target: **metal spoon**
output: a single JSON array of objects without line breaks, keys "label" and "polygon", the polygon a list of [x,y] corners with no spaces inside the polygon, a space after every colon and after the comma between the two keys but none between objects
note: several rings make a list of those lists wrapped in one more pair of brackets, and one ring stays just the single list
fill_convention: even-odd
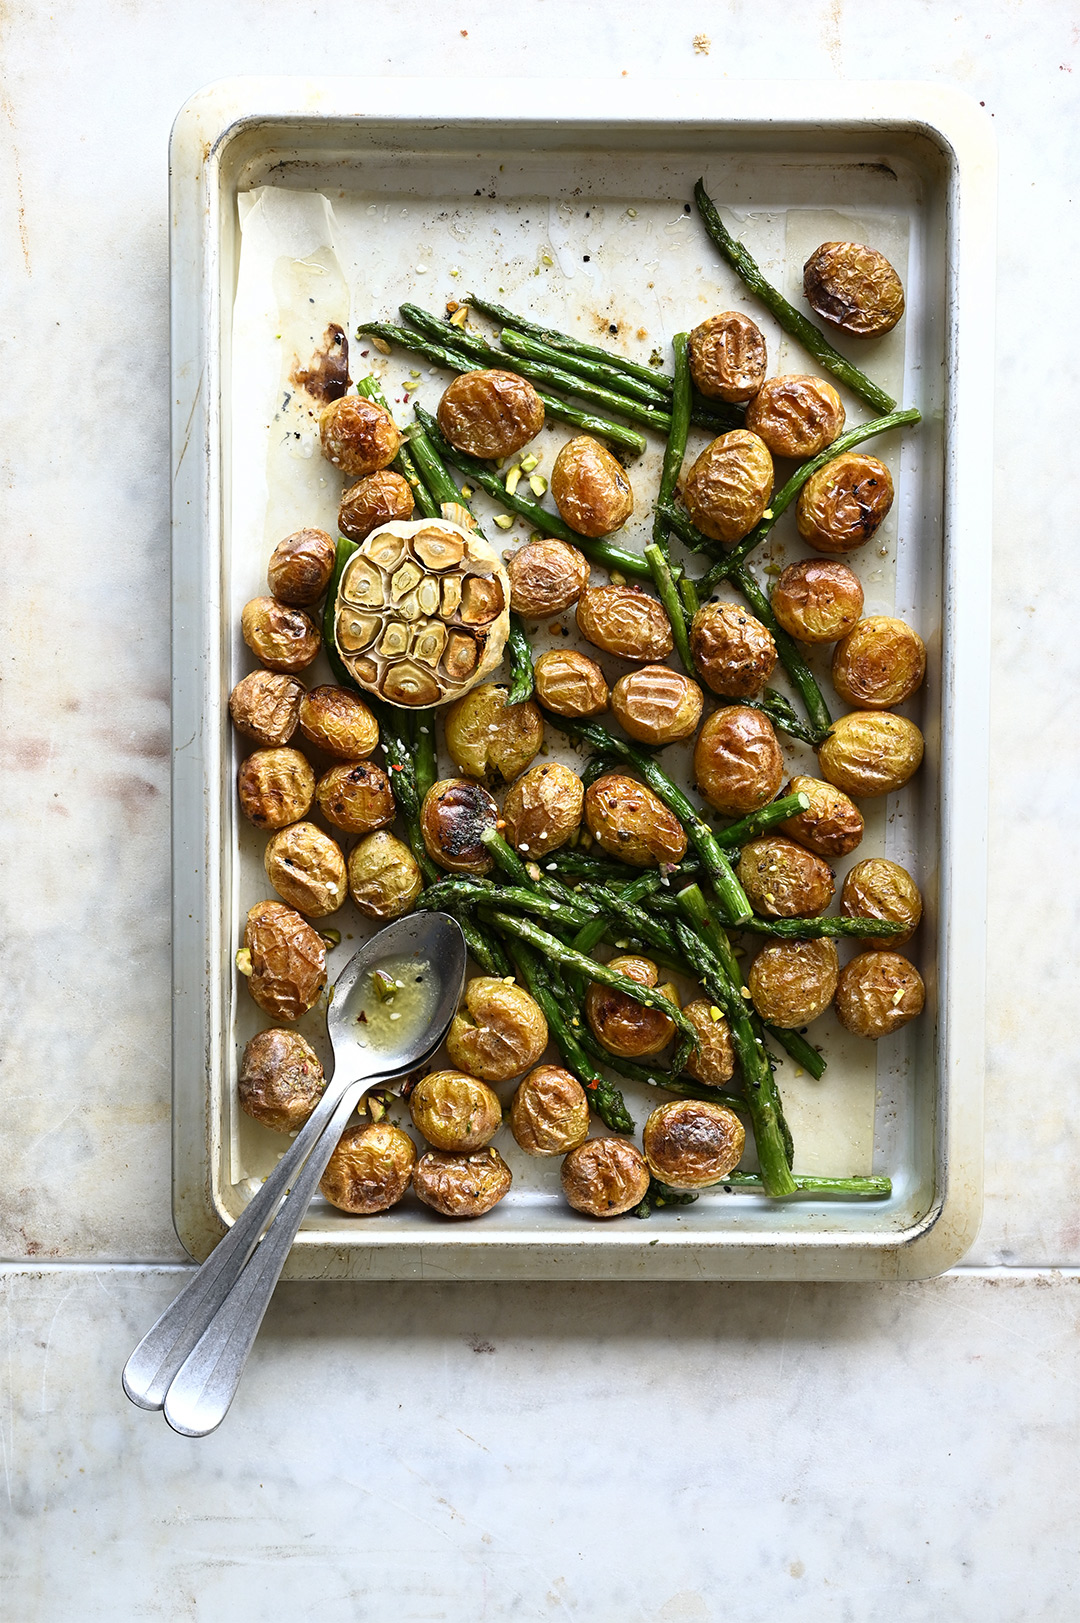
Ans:
[{"label": "metal spoon", "polygon": [[[459,925],[445,914],[425,911],[394,922],[363,946],[337,978],[328,1014],[328,1029],[335,1056],[334,1074],[314,1112],[279,1163],[204,1264],[137,1345],[123,1371],[123,1389],[132,1402],[147,1409],[162,1409],[169,1388],[241,1278],[251,1273],[244,1290],[252,1312],[265,1295],[239,1363],[232,1354],[233,1381],[217,1418],[204,1430],[211,1430],[224,1416],[295,1233],[349,1115],[365,1091],[416,1068],[439,1046],[458,1006],[465,975],[466,949]],[[407,1032],[398,1050],[384,1048],[377,1054],[362,1044],[362,1029],[357,1023],[358,986],[363,992],[368,972],[406,953],[431,966],[439,981],[431,1022],[421,1032]],[[206,1348],[197,1363],[209,1382]],[[183,1390],[190,1394],[195,1370],[188,1370]],[[187,1429],[185,1419],[177,1413],[177,1429]],[[273,1250],[266,1250],[272,1235],[276,1238]],[[270,1223],[273,1231],[258,1243]],[[286,1209],[278,1210],[287,1194]]]}]

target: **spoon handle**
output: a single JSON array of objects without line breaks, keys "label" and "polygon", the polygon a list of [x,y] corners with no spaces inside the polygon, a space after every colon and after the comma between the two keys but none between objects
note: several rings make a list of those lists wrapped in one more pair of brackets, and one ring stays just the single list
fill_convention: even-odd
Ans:
[{"label": "spoon handle", "polygon": [[357,1100],[371,1083],[362,1081],[344,1093],[330,1123],[300,1171],[284,1203],[258,1247],[214,1317],[168,1387],[164,1405],[165,1418],[174,1431],[190,1437],[205,1436],[221,1424],[237,1391],[247,1360],[294,1239],[321,1178]]}]

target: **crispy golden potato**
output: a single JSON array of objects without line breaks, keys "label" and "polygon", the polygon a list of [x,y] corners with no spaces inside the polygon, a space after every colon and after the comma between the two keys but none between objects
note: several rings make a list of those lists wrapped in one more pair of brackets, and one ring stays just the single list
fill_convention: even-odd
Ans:
[{"label": "crispy golden potato", "polygon": [[835,642],[853,627],[861,615],[864,601],[863,589],[856,575],[844,564],[826,559],[811,559],[792,564],[784,570],[771,594],[771,607],[780,627],[794,638],[812,644]]},{"label": "crispy golden potato", "polygon": [[324,685],[312,689],[303,696],[299,712],[299,730],[312,744],[338,759],[352,761],[367,759],[379,743],[379,729],[377,720],[364,701],[344,688],[331,685]]},{"label": "crispy golden potato", "polygon": [[321,634],[311,618],[301,610],[280,604],[273,597],[263,596],[249,601],[241,613],[241,627],[244,641],[259,660],[271,670],[289,673],[296,673],[309,667],[318,655],[321,644]]},{"label": "crispy golden potato", "polygon": [[338,525],[341,534],[359,544],[374,530],[387,522],[412,520],[415,508],[413,493],[408,481],[399,473],[386,468],[367,475],[349,487],[343,494],[339,508]]},{"label": "crispy golden potato", "polygon": [[509,1117],[512,1134],[519,1147],[528,1154],[543,1157],[562,1155],[575,1148],[588,1137],[590,1114],[586,1094],[580,1083],[566,1070],[554,1065],[540,1065],[531,1071],[518,1086],[513,1099]]},{"label": "crispy golden potato", "polygon": [[904,701],[922,685],[926,669],[926,649],[921,637],[902,620],[887,616],[871,616],[859,621],[835,648],[832,663],[832,679],[835,690],[844,701],[863,710],[885,709]]},{"label": "crispy golden potato", "polygon": [[316,785],[316,798],[319,809],[327,821],[346,832],[362,835],[392,823],[396,814],[396,807],[387,774],[380,768],[367,761],[353,761],[336,764],[323,774]]},{"label": "crispy golden potato", "polygon": [[773,455],[801,459],[816,456],[839,436],[845,424],[845,409],[838,393],[831,383],[820,377],[795,374],[786,374],[767,379],[747,408],[746,427],[758,435]]},{"label": "crispy golden potato", "polygon": [[590,833],[606,852],[633,866],[648,867],[680,862],[686,850],[686,836],[678,820],[649,788],[622,773],[608,773],[596,780],[585,793],[585,821]]},{"label": "crispy golden potato", "polygon": [[698,736],[694,752],[694,770],[697,786],[710,805],[727,817],[739,817],[764,805],[775,797],[785,774],[783,758],[772,724],[766,716],[750,707],[733,705],[721,708],[708,717]]},{"label": "crispy golden potato", "polygon": [[453,1154],[432,1150],[421,1157],[413,1173],[413,1188],[422,1202],[444,1216],[455,1218],[477,1217],[491,1210],[508,1192],[512,1183],[511,1171],[494,1148],[489,1147],[466,1154]]},{"label": "crispy golden potato", "polygon": [[658,1106],[649,1116],[643,1130],[643,1149],[651,1174],[668,1187],[679,1190],[693,1190],[708,1187],[722,1181],[738,1164],[745,1146],[745,1131],[738,1117],[729,1109],[716,1103],[689,1099],[680,1099]]},{"label": "crispy golden potato", "polygon": [[609,450],[591,436],[579,435],[562,445],[553,467],[550,487],[553,500],[564,522],[581,535],[595,539],[609,534],[621,527],[632,514],[634,506],[632,487],[625,470]]},{"label": "crispy golden potato", "polygon": [[[590,982],[584,1004],[587,1019],[594,1036],[609,1052],[624,1058],[646,1057],[659,1053],[671,1040],[676,1029],[673,1021],[658,1009],[643,1006],[628,995],[598,982]],[[672,985],[658,986],[659,976],[657,966],[648,958],[624,954],[611,960],[609,967],[644,987],[655,988],[673,1004],[679,1006],[678,994]]]},{"label": "crispy golden potato", "polygon": [[854,865],[845,878],[841,894],[840,911],[843,916],[879,919],[907,925],[905,932],[891,937],[883,944],[879,938],[866,938],[864,944],[869,948],[878,948],[885,944],[891,949],[901,946],[910,940],[921,921],[923,906],[921,894],[914,880],[902,866],[885,858],[871,858]]},{"label": "crispy golden potato", "polygon": [[531,860],[536,860],[565,844],[580,826],[584,804],[584,786],[577,774],[559,763],[546,762],[530,768],[509,790],[504,803],[505,838],[514,848]]},{"label": "crispy golden potato", "polygon": [[326,1086],[322,1067],[313,1049],[298,1032],[282,1029],[260,1031],[246,1043],[239,1067],[238,1091],[241,1108],[255,1120],[278,1132],[295,1132],[308,1120]]},{"label": "crispy golden potato", "polygon": [[561,1178],[564,1197],[573,1208],[587,1215],[604,1218],[617,1216],[640,1204],[649,1187],[650,1175],[646,1161],[635,1145],[625,1138],[589,1139],[568,1153],[562,1163]]},{"label": "crispy golden potato", "polygon": [[543,741],[543,722],[539,709],[531,700],[511,705],[507,703],[508,691],[505,686],[487,683],[475,688],[447,708],[444,718],[446,748],[458,769],[465,775],[479,780],[492,789],[511,782],[519,776],[536,756]]},{"label": "crispy golden potato", "polygon": [[272,553],[268,567],[268,583],[273,597],[280,603],[300,607],[314,604],[325,593],[334,569],[336,551],[333,539],[325,531],[310,528],[301,530],[280,541]]},{"label": "crispy golden potato", "polygon": [[465,1009],[455,1016],[446,1041],[447,1052],[453,1064],[469,1075],[490,1083],[505,1081],[526,1071],[538,1062],[548,1042],[547,1022],[539,1006],[524,988],[496,977],[480,976],[468,981],[465,990]]},{"label": "crispy golden potato", "polygon": [[448,871],[483,875],[490,871],[493,861],[480,836],[487,830],[495,828],[498,815],[496,803],[488,791],[473,780],[457,778],[438,781],[428,792],[421,808],[421,830],[426,848],[433,861]]},{"label": "crispy golden potato", "polygon": [[428,1142],[436,1149],[453,1152],[466,1152],[482,1148],[488,1144],[501,1124],[502,1110],[499,1099],[485,1083],[455,1070],[442,1070],[429,1074],[417,1083],[409,1098],[412,1121]]},{"label": "crispy golden potato", "polygon": [[804,265],[804,293],[811,307],[820,317],[853,336],[875,337],[891,331],[904,313],[904,291],[896,271],[882,253],[865,245],[849,242],[825,242],[813,252]]},{"label": "crispy golden potato", "polygon": [[685,1067],[686,1073],[707,1086],[722,1087],[732,1078],[735,1068],[735,1051],[730,1025],[720,1009],[705,999],[695,999],[682,1010],[698,1032],[698,1042]]},{"label": "crispy golden potato", "polygon": [[703,693],[697,683],[666,666],[650,665],[625,675],[617,681],[611,695],[611,706],[618,720],[632,739],[654,746],[665,745],[687,738],[695,732],[700,721],[703,707]]},{"label": "crispy golden potato", "polygon": [[242,762],[238,772],[238,793],[241,811],[256,828],[276,830],[298,821],[307,815],[315,795],[315,775],[302,752],[292,748],[277,748],[255,751]]},{"label": "crispy golden potato", "polygon": [[323,407],[319,419],[322,455],[348,477],[359,478],[388,467],[400,449],[401,436],[389,412],[377,403],[356,395],[347,395]]},{"label": "crispy golden potato", "polygon": [[693,329],[689,336],[688,349],[689,368],[694,385],[702,396],[737,403],[749,401],[759,390],[765,377],[767,358],[765,339],[757,325],[741,312],[728,311],[711,317]]},{"label": "crispy golden potato", "polygon": [[544,706],[563,716],[582,718],[602,713],[608,707],[609,691],[603,673],[598,665],[587,656],[572,650],[552,650],[541,655],[535,662],[534,671],[537,695]]},{"label": "crispy golden potato", "polygon": [[347,873],[349,893],[357,909],[367,917],[389,921],[409,912],[423,887],[423,876],[412,851],[394,835],[384,830],[379,830],[360,840],[348,856]]},{"label": "crispy golden potato", "polygon": [[925,1000],[925,986],[918,972],[906,958],[896,952],[872,950],[862,953],[850,961],[840,973],[835,998],[836,1013],[844,1027],[855,1035],[876,1040],[897,1030],[921,1013]]},{"label": "crispy golden potato", "polygon": [[756,912],[767,918],[812,917],[821,914],[831,901],[835,887],[832,872],[823,860],[796,843],[781,836],[767,835],[752,841],[743,847],[736,870],[739,880]]},{"label": "crispy golden potato", "polygon": [[800,793],[806,795],[810,802],[808,809],[778,825],[780,831],[821,857],[834,858],[846,855],[857,847],[863,837],[864,819],[850,798],[832,784],[806,776],[795,776],[782,790],[781,798]]},{"label": "crispy golden potato", "polygon": [[841,555],[855,550],[872,537],[889,511],[893,501],[893,482],[888,468],[876,458],[860,452],[845,452],[836,457],[814,473],[800,492],[796,510],[797,527],[801,537],[819,553]]},{"label": "crispy golden potato", "polygon": [[336,1208],[357,1215],[370,1215],[387,1210],[399,1202],[409,1188],[417,1158],[415,1146],[406,1133],[389,1122],[383,1122],[347,1127],[333,1153],[320,1183],[320,1191]]},{"label": "crispy golden potato", "polygon": [[746,430],[733,430],[714,439],[702,452],[691,467],[683,488],[682,499],[694,524],[707,537],[730,546],[749,533],[762,517],[772,495],[774,475],[772,457],[762,438]]},{"label": "crispy golden potato", "polygon": [[673,645],[670,622],[659,600],[634,587],[609,585],[586,589],[579,600],[576,613],[577,624],[583,636],[601,650],[629,661],[654,662],[663,659],[671,652]]},{"label": "crispy golden potato", "polygon": [[293,909],[274,901],[262,901],[248,912],[244,937],[244,947],[250,955],[251,972],[247,979],[249,993],[260,1008],[274,1019],[296,1020],[316,1003],[326,984],[325,945],[316,930]]},{"label": "crispy golden potato", "polygon": [[544,406],[532,384],[517,374],[499,369],[473,371],[456,377],[443,394],[437,410],[437,419],[443,435],[456,448],[481,459],[499,459],[515,453],[539,433],[545,422]]},{"label": "crispy golden potato", "polygon": [[264,854],[264,865],[267,876],[276,891],[289,905],[308,917],[317,918],[331,914],[343,905],[347,892],[346,859],[337,843],[312,823],[301,821],[280,830],[269,841]]},{"label": "crispy golden potato", "polygon": [[690,632],[690,646],[696,667],[710,688],[719,695],[737,698],[752,698],[764,688],[776,663],[777,653],[775,642],[767,628],[739,604],[719,602],[704,604],[694,616]]},{"label": "crispy golden potato", "polygon": [[554,537],[541,537],[523,546],[507,560],[506,567],[510,583],[511,610],[526,618],[540,618],[560,613],[575,604],[590,582],[590,563],[578,549]]},{"label": "crispy golden potato", "polygon": [[831,733],[817,751],[822,776],[852,796],[871,797],[889,793],[902,787],[916,772],[923,758],[924,742],[920,730],[913,722],[889,712],[855,711],[834,722]]},{"label": "crispy golden potato", "polygon": [[245,677],[234,687],[229,700],[230,716],[238,731],[266,748],[279,747],[287,745],[297,727],[300,708],[305,690],[297,679],[284,673],[257,670]]},{"label": "crispy golden potato", "polygon": [[839,962],[835,943],[828,938],[805,941],[777,941],[764,947],[751,965],[747,979],[754,1007],[764,1021],[784,1029],[798,1028],[818,1018],[831,1004],[837,985]]}]

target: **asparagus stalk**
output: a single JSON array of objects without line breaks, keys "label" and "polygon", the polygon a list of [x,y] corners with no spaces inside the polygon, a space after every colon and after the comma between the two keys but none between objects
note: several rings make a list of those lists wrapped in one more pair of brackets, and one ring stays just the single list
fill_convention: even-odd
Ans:
[{"label": "asparagus stalk", "polygon": [[564,367],[527,359],[528,348],[536,342],[509,329],[503,329],[499,336],[505,352],[513,357],[513,364],[508,362],[506,353],[490,349],[487,364],[505,366],[512,371],[518,371],[535,382],[580,397],[605,410],[616,412],[632,421],[665,434],[670,430],[670,412],[660,405],[620,394],[611,388],[574,373]]},{"label": "asparagus stalk", "polygon": [[662,546],[654,542],[645,548],[644,556],[648,564],[659,597],[671,624],[673,640],[681,662],[689,675],[695,675],[695,668],[690,646],[686,612],[675,583],[668,558]]},{"label": "asparagus stalk", "polygon": [[512,966],[500,941],[495,937],[481,928],[465,910],[455,911],[449,909],[457,920],[463,932],[468,950],[474,960],[488,975],[503,978],[512,974]]},{"label": "asparagus stalk", "polygon": [[826,1068],[826,1062],[820,1052],[808,1042],[799,1032],[765,1023],[764,1028],[787,1052],[791,1058],[816,1080],[820,1080]]},{"label": "asparagus stalk", "polygon": [[662,1183],[654,1177],[650,1177],[649,1187],[641,1202],[628,1213],[638,1219],[647,1219],[652,1216],[653,1209],[660,1209],[670,1205],[687,1205],[695,1203],[699,1197],[699,1191],[675,1190]]},{"label": "asparagus stalk", "polygon": [[814,748],[818,747],[827,734],[808,722],[804,722],[784,695],[773,689],[767,687],[758,700],[745,699],[740,702],[763,712],[775,726]]},{"label": "asparagus stalk", "polygon": [[535,679],[531,648],[527,634],[519,616],[511,612],[508,645],[511,670],[511,679],[507,700],[508,705],[522,703],[531,697],[535,688]]},{"label": "asparagus stalk", "polygon": [[716,832],[715,839],[720,846],[726,849],[739,847],[767,832],[772,828],[809,808],[809,798],[801,792],[772,802],[732,824],[725,830]]},{"label": "asparagus stalk", "polygon": [[[574,899],[568,895],[565,887],[541,874],[539,878],[534,878],[527,865],[496,828],[486,828],[479,837],[501,871],[506,874],[512,884],[526,890],[532,890],[560,903]],[[588,916],[593,912],[592,904],[580,904],[580,911]]]},{"label": "asparagus stalk", "polygon": [[[574,878],[590,878],[600,882],[628,882],[631,877],[642,878],[641,872],[615,860],[597,857],[589,850],[565,847],[550,854],[543,859],[545,869]],[[674,870],[677,874],[694,877],[700,873],[700,865],[692,859]],[[661,883],[661,874],[650,871],[649,877],[656,879],[657,884]]]},{"label": "asparagus stalk", "polygon": [[672,502],[685,455],[690,417],[690,379],[688,353],[688,334],[681,332],[673,337],[674,375],[671,421],[665,452],[653,526],[653,542],[663,546],[666,541],[666,525],[663,518],[664,510]]},{"label": "asparagus stalk", "polygon": [[738,1112],[748,1113],[748,1105],[744,1097],[702,1084],[685,1074],[678,1074],[661,1068],[610,1054],[597,1040],[586,1025],[580,1032],[578,1040],[589,1055],[614,1071],[624,1079],[663,1089],[680,1097],[691,1098],[719,1104]]},{"label": "asparagus stalk", "polygon": [[[888,1197],[892,1191],[891,1180],[886,1176],[840,1177],[812,1175],[793,1175],[794,1192],[798,1193],[815,1192],[843,1193],[871,1197]],[[745,1173],[731,1173],[719,1185],[728,1192],[738,1189],[750,1192],[761,1191],[768,1193],[763,1179],[755,1174]]]},{"label": "asparagus stalk", "polygon": [[796,642],[779,626],[768,599],[747,568],[741,568],[733,572],[732,578],[753,612],[772,634],[780,660],[802,698],[815,738],[809,741],[819,744],[827,737],[832,725],[832,717],[817,682],[805,661]]},{"label": "asparagus stalk", "polygon": [[[391,466],[404,476],[412,489],[416,506],[423,516],[430,518],[439,516],[439,508],[420,477],[407,442],[403,442]],[[378,379],[370,375],[359,380],[356,386],[358,394],[377,403],[389,412],[390,408]]]},{"label": "asparagus stalk", "polygon": [[566,901],[559,902],[532,889],[514,885],[497,885],[486,879],[458,876],[449,876],[442,879],[425,891],[419,904],[426,908],[449,911],[481,904],[508,907],[537,916],[549,922],[577,931],[589,920],[589,909],[566,892]]},{"label": "asparagus stalk", "polygon": [[699,179],[694,188],[695,201],[704,224],[719,249],[749,289],[761,299],[784,331],[794,338],[824,367],[875,410],[886,413],[895,407],[896,401],[834,348],[821,330],[786,300],[781,293],[767,282],[748,250],[728,233],[713,202],[705,190],[703,180]]},{"label": "asparagus stalk", "polygon": [[783,940],[793,940],[863,938],[890,938],[902,932],[907,927],[899,922],[881,919],[853,917],[825,917],[766,919],[755,916],[740,927],[746,931]]},{"label": "asparagus stalk", "polygon": [[438,777],[437,756],[435,738],[435,714],[433,710],[425,710],[416,715],[414,771],[417,795],[421,804]]},{"label": "asparagus stalk", "polygon": [[556,366],[602,387],[621,397],[626,397],[666,412],[670,409],[670,393],[651,379],[647,382],[621,369],[610,360],[600,360],[575,354],[527,333],[514,321],[503,324],[499,340],[511,353],[547,366]]}]

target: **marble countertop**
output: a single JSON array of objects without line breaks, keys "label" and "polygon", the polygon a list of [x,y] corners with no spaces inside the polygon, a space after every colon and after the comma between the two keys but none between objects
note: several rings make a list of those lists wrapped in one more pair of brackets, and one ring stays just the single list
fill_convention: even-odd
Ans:
[{"label": "marble countertop", "polygon": [[[1080,26],[1063,0],[994,0],[960,11],[931,0],[826,0],[793,10],[781,0],[674,0],[660,13],[636,0],[527,0],[510,13],[494,0],[204,4],[11,6],[0,17],[0,170],[4,391],[0,445],[0,682],[4,1133],[0,1134],[0,1249],[9,1338],[0,1447],[17,1536],[0,1557],[0,1596],[24,1620],[316,1615],[329,1605],[354,1618],[588,1618],[590,1623],[708,1623],[715,1618],[1043,1620],[1068,1617],[1075,1588],[1078,1091],[1073,1045],[1060,1017],[1075,995],[1074,716],[1061,697],[1078,686],[1074,538],[1080,467],[1054,433],[1073,414],[1080,328],[1059,313],[1080,249],[1074,186]],[[167,137],[173,113],[198,86],[233,73],[547,75],[680,78],[915,78],[958,87],[986,107],[1001,145],[997,398],[985,405],[996,448],[995,525],[984,546],[994,577],[985,1224],[962,1270],[926,1286],[285,1286],[225,1429],[201,1444],[177,1438],[120,1397],[122,1359],[181,1279],[169,1212],[168,702],[168,388]]]}]

